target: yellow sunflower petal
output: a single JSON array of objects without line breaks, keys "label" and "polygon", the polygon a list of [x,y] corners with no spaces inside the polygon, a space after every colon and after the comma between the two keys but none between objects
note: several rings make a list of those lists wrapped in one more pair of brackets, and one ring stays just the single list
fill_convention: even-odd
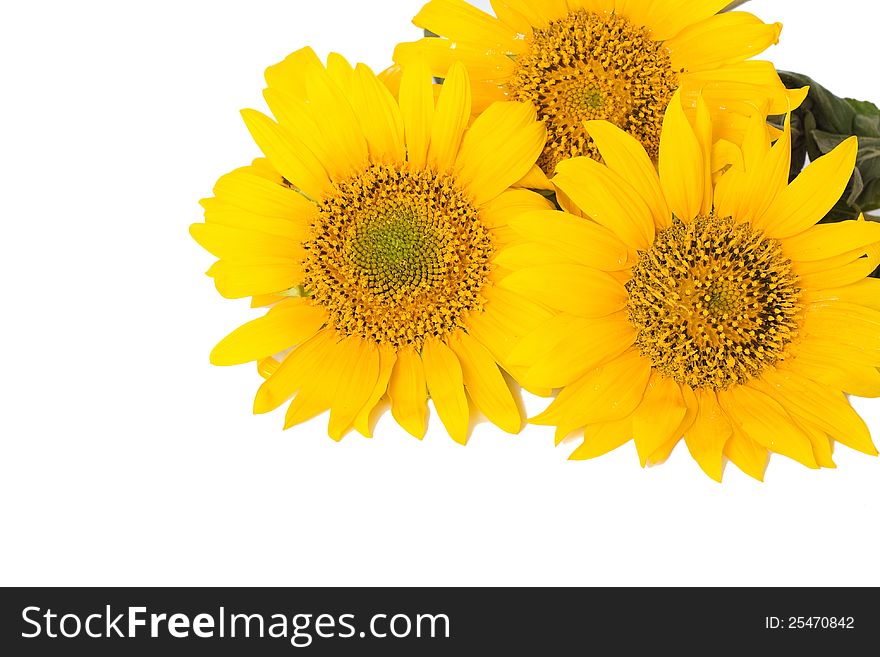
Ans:
[{"label": "yellow sunflower petal", "polygon": [[681,78],[681,86],[699,91],[711,106],[714,99],[720,110],[726,102],[737,99],[745,101],[749,98],[753,108],[757,100],[767,100],[766,113],[770,115],[783,115],[799,107],[808,93],[808,88],[787,90],[782,83],[775,67],[770,61],[749,60],[703,71],[684,73]]},{"label": "yellow sunflower petal", "polygon": [[703,177],[702,203],[700,213],[706,217],[713,209],[714,195],[712,163],[713,145],[713,134],[710,111],[702,95],[697,100],[697,107],[694,133],[697,138],[702,153]]},{"label": "yellow sunflower petal", "polygon": [[[578,331],[585,325],[592,321],[562,313],[558,313],[549,317],[519,339],[512,348],[507,357],[507,364],[516,366],[529,368],[538,364],[551,355],[561,343],[567,343],[575,335],[580,343],[580,335]],[[552,383],[549,388],[562,387]]]},{"label": "yellow sunflower petal", "polygon": [[730,12],[712,16],[704,20],[687,27],[664,43],[671,53],[674,68],[695,71],[712,69],[746,60],[760,53],[778,42],[782,27],[780,23],[766,24],[755,16],[744,12]]},{"label": "yellow sunflower petal", "polygon": [[309,108],[323,130],[323,135],[329,147],[336,175],[343,179],[363,169],[368,162],[369,154],[368,146],[357,114],[352,106],[348,95],[337,86],[325,71],[319,74],[308,76],[307,83]]},{"label": "yellow sunflower petal", "polygon": [[546,136],[546,129],[543,124],[536,121],[536,113],[533,107],[524,103],[504,102],[492,105],[476,119],[465,135],[455,166],[458,180],[469,190],[476,206],[480,206],[496,197],[525,176],[535,163],[543,149]]},{"label": "yellow sunflower petal", "polygon": [[261,257],[269,257],[285,259],[302,260],[306,254],[301,243],[290,239],[251,230],[244,230],[214,223],[203,223],[190,226],[190,234],[202,247],[218,258],[231,260]]},{"label": "yellow sunflower petal", "polygon": [[863,280],[880,266],[880,245],[876,244],[842,256],[821,261],[807,262],[795,262],[795,269],[799,277],[799,284],[803,289],[833,287],[843,287]]},{"label": "yellow sunflower petal", "polygon": [[[294,220],[257,214],[226,203],[217,198],[203,199],[200,203],[205,210],[205,223],[221,225],[241,230],[248,230],[273,235],[296,242],[304,242],[308,237],[309,225],[305,217],[298,217]],[[296,196],[300,195],[291,191],[291,195]]]},{"label": "yellow sunflower petal", "polygon": [[223,366],[231,366],[258,360],[303,343],[317,333],[327,320],[327,313],[323,308],[317,307],[305,300],[295,300],[291,299],[280,303],[271,309],[268,314],[241,327],[222,340],[211,353],[211,364]]},{"label": "yellow sunflower petal", "polygon": [[731,423],[719,404],[715,392],[711,390],[700,390],[696,392],[698,403],[698,409],[696,417],[692,426],[685,434],[685,441],[691,455],[705,473],[714,480],[721,482],[723,473],[723,451],[725,446],[732,434]]},{"label": "yellow sunflower petal", "polygon": [[672,379],[655,373],[651,377],[642,400],[633,415],[633,436],[643,468],[647,465],[652,454],[675,437],[676,433],[687,413],[687,408],[680,386]]},{"label": "yellow sunflower petal", "polygon": [[719,177],[715,185],[714,194],[714,207],[717,215],[723,217],[738,217],[744,196],[744,191],[747,179],[745,171],[732,167]]},{"label": "yellow sunflower petal", "polygon": [[680,93],[677,92],[671,101],[664,120],[660,146],[659,165],[659,175],[664,194],[674,215],[687,223],[699,214],[703,203],[705,169],[701,147],[681,105]]},{"label": "yellow sunflower petal", "polygon": [[488,300],[483,312],[469,315],[466,323],[468,332],[479,340],[493,355],[502,366],[508,368],[507,357],[520,339],[551,318],[555,314],[545,306],[529,298],[496,286],[483,290],[483,294]]},{"label": "yellow sunflower petal", "polygon": [[639,250],[644,250],[654,241],[655,226],[652,212],[646,202],[624,178],[606,166],[586,157],[578,157],[558,163],[553,182],[581,211],[622,239],[626,244]]},{"label": "yellow sunflower petal", "polygon": [[624,179],[629,181],[651,211],[656,225],[661,228],[671,226],[671,214],[655,167],[644,148],[636,139],[612,123],[605,121],[587,121],[584,126],[598,148],[606,165]]},{"label": "yellow sunflower petal", "polygon": [[[852,332],[846,331],[844,340],[828,328],[821,331],[816,331],[811,326],[808,338],[798,345],[797,358],[814,360],[835,363],[837,369],[848,369],[854,366],[858,369],[864,366],[872,368],[880,367],[880,353],[875,346],[862,346],[852,336]],[[871,341],[877,342],[876,336],[870,336]]]},{"label": "yellow sunflower petal", "polygon": [[306,148],[298,147],[296,140],[280,126],[264,115],[254,110],[243,110],[242,115],[251,134],[257,144],[276,169],[289,181],[312,199],[321,199],[330,188],[330,180],[321,162]]},{"label": "yellow sunflower petal", "polygon": [[[697,98],[702,98],[714,116],[714,138],[731,140],[738,144],[743,140],[736,135],[744,136],[747,126],[748,117],[757,115],[762,119],[770,115],[784,115],[800,106],[808,93],[808,88],[797,90],[786,90],[778,80],[774,86],[769,88],[741,82],[730,82],[718,81],[714,75],[717,71],[723,76],[726,71],[734,66],[684,76],[681,82],[685,107],[689,112]],[[777,128],[767,125],[767,132],[771,142],[776,140],[781,133]],[[709,82],[701,82],[700,78],[710,78]]]},{"label": "yellow sunflower petal", "polygon": [[257,174],[254,167],[244,167],[220,178],[214,188],[214,193],[218,200],[245,211],[264,216],[286,220],[302,220],[312,215],[316,208],[315,204],[296,192],[281,185],[281,178],[278,174],[278,182],[272,182]]},{"label": "yellow sunflower petal", "polygon": [[570,460],[588,460],[602,456],[621,447],[632,439],[632,418],[628,417],[621,420],[611,422],[607,422],[587,428],[584,432],[584,439],[582,445],[575,450],[570,456]]},{"label": "yellow sunflower petal", "polygon": [[419,27],[430,30],[436,34],[441,34],[455,42],[484,42],[496,47],[492,49],[513,53],[522,52],[526,45],[516,38],[516,34],[497,19],[489,14],[478,9],[464,0],[430,0],[413,19],[413,23]]},{"label": "yellow sunflower petal", "polygon": [[800,429],[808,438],[812,446],[813,454],[817,464],[821,468],[828,468],[833,469],[837,467],[833,460],[833,442],[826,432],[814,424],[793,413],[787,407],[787,410],[796,424]]},{"label": "yellow sunflower petal", "polygon": [[805,302],[839,301],[864,306],[876,310],[880,310],[880,279],[867,278],[850,285],[841,287],[822,289],[805,290]]},{"label": "yellow sunflower petal", "polygon": [[542,195],[526,189],[508,189],[481,207],[479,211],[481,220],[492,229],[496,229],[507,226],[521,215],[535,211],[548,211],[554,208],[552,202]]},{"label": "yellow sunflower petal", "polygon": [[264,414],[276,409],[293,396],[304,382],[309,380],[309,376],[326,360],[328,352],[338,340],[334,330],[322,330],[289,354],[282,362],[275,373],[261,386],[257,393],[254,405],[254,414]]},{"label": "yellow sunflower petal", "polygon": [[540,243],[556,251],[565,258],[606,271],[618,271],[633,265],[629,257],[627,246],[608,229],[598,224],[580,219],[569,214],[557,211],[539,210],[525,213],[510,220],[511,227],[525,239],[527,244]]},{"label": "yellow sunflower petal", "polygon": [[739,427],[744,434],[760,445],[797,461],[810,468],[818,468],[809,439],[794,423],[783,407],[765,394],[746,386],[735,386],[725,391],[718,391],[718,400],[731,423]]},{"label": "yellow sunflower petal", "polygon": [[462,64],[456,62],[449,71],[445,79],[437,104],[431,136],[428,158],[428,164],[439,171],[444,171],[453,167],[466,129],[471,117],[471,87],[467,72]]},{"label": "yellow sunflower petal", "polygon": [[327,62],[327,72],[330,78],[345,94],[350,94],[354,79],[354,68],[341,54],[333,52],[328,55]]},{"label": "yellow sunflower petal", "polygon": [[843,394],[793,372],[768,370],[753,386],[770,395],[786,409],[820,428],[828,435],[851,448],[876,457],[878,453],[871,439],[870,432],[865,422],[851,406]]},{"label": "yellow sunflower petal", "polygon": [[826,340],[833,344],[853,346],[866,362],[880,366],[880,312],[860,305],[837,302],[835,303],[817,303],[807,307],[803,324],[802,339],[815,337]]},{"label": "yellow sunflower petal", "polygon": [[331,343],[324,351],[324,357],[320,363],[310,363],[311,369],[304,369],[298,392],[290,404],[286,413],[284,429],[286,430],[310,420],[331,409],[337,400],[337,393],[344,380],[350,375],[345,369],[350,366],[348,345],[348,339]]},{"label": "yellow sunflower petal", "polygon": [[[474,84],[472,90],[472,95],[473,111],[476,116],[480,115],[495,103],[508,101],[508,96],[503,79],[486,81],[484,84]],[[472,80],[475,75],[471,72]],[[541,189],[546,189],[546,187],[537,187]]]},{"label": "yellow sunflower petal", "polygon": [[239,170],[248,171],[254,175],[260,177],[276,186],[284,185],[283,178],[271,164],[267,158],[263,157],[258,157],[253,160],[251,166]]},{"label": "yellow sunflower petal", "polygon": [[376,75],[382,84],[386,86],[394,98],[398,100],[402,76],[402,66],[396,63]]},{"label": "yellow sunflower petal", "polygon": [[683,439],[684,435],[688,432],[695,422],[699,408],[696,392],[689,386],[681,384],[680,389],[686,410],[685,415],[679,426],[673,433],[671,438],[648,456],[647,465],[652,466],[661,464],[668,460],[675,448]]},{"label": "yellow sunflower petal", "polygon": [[549,192],[553,191],[553,185],[549,179],[539,167],[536,165],[531,168],[527,174],[514,185],[514,188],[521,188],[539,191],[545,191]]},{"label": "yellow sunflower petal", "polygon": [[394,97],[384,84],[377,78],[369,68],[362,64],[357,64],[352,83],[352,103],[356,110],[370,151],[371,161],[392,164],[402,164],[406,158],[404,124],[400,109]]},{"label": "yellow sunflower petal", "polygon": [[522,415],[514,397],[495,360],[485,348],[470,335],[462,331],[457,331],[449,339],[449,346],[458,358],[462,369],[464,385],[477,408],[492,422],[506,432],[516,434],[521,431],[523,423]]},{"label": "yellow sunflower petal", "polygon": [[785,120],[784,133],[766,156],[762,158],[759,165],[747,173],[744,183],[740,210],[736,216],[737,221],[751,221],[752,225],[761,230],[767,230],[767,211],[781,192],[787,188],[791,166],[791,134],[790,115]]},{"label": "yellow sunflower petal", "polygon": [[558,446],[572,438],[576,438],[579,432],[582,437],[586,429],[584,420],[574,415],[570,414],[566,417],[561,419],[556,423],[555,434],[555,444]]},{"label": "yellow sunflower petal", "polygon": [[796,236],[786,239],[783,244],[786,254],[794,260],[803,261],[823,260],[866,248],[880,242],[880,222],[868,222],[863,217],[856,221],[848,221],[814,226]]},{"label": "yellow sunflower petal", "polygon": [[502,23],[511,28],[514,32],[525,36],[531,34],[533,26],[538,26],[538,23],[530,21],[529,16],[532,16],[536,21],[538,18],[534,9],[526,2],[522,0],[489,0],[494,13]]},{"label": "yellow sunflower petal", "polygon": [[[515,29],[520,33],[527,36],[531,34],[531,28],[545,29],[553,18],[544,3],[531,0],[492,0],[491,4],[497,16],[508,25]],[[515,17],[509,18],[505,15],[513,11],[524,20],[529,27],[524,31],[522,22]],[[558,0],[554,3],[558,8],[560,4]]]},{"label": "yellow sunflower petal", "polygon": [[560,388],[570,384],[592,369],[616,358],[633,345],[637,334],[623,312],[598,319],[586,319],[564,315],[542,326],[521,341],[510,357],[511,361],[524,367],[521,381],[533,387]]},{"label": "yellow sunflower petal", "polygon": [[352,425],[368,400],[372,395],[380,372],[379,352],[375,344],[356,336],[350,336],[340,344],[339,368],[340,372],[339,381],[332,400],[328,431],[331,438],[337,441],[341,440]]},{"label": "yellow sunflower petal", "polygon": [[672,38],[688,26],[713,16],[730,4],[730,0],[665,0],[661,2],[645,2],[641,0],[617,0],[616,5],[617,13],[629,19],[636,24],[646,26],[650,31],[653,38],[659,41],[663,41]]},{"label": "yellow sunflower petal", "polygon": [[422,439],[426,433],[428,416],[427,402],[428,396],[422,359],[411,347],[398,352],[389,383],[388,391],[392,406],[392,415],[405,430],[418,439]]},{"label": "yellow sunflower petal", "polygon": [[[579,9],[583,9],[587,11],[598,13],[610,13],[615,10],[616,0],[568,0],[569,8],[573,11]],[[524,2],[529,0],[520,0]]]},{"label": "yellow sunflower petal", "polygon": [[357,431],[367,438],[373,438],[372,424],[377,406],[388,391],[391,375],[397,360],[397,354],[395,349],[387,345],[378,345],[379,359],[379,371],[375,385],[371,394],[355,419],[354,426]]},{"label": "yellow sunflower petal", "polygon": [[873,365],[861,364],[841,358],[842,350],[834,349],[823,352],[815,349],[816,340],[807,345],[801,345],[796,357],[785,362],[784,369],[792,371],[813,379],[851,395],[868,398],[880,398],[880,371]]},{"label": "yellow sunflower petal", "polygon": [[548,22],[551,22],[566,17],[569,13],[569,5],[567,0],[540,0],[532,3],[536,8]]},{"label": "yellow sunflower petal", "polygon": [[652,467],[660,465],[668,461],[675,449],[683,440],[683,433],[681,437],[676,437],[671,439],[652,454],[649,458],[647,463],[647,467]]},{"label": "yellow sunflower petal", "polygon": [[630,351],[616,359],[592,371],[570,386],[566,387],[546,411],[531,421],[536,424],[549,425],[576,420],[575,427],[622,419],[632,413],[641,401],[651,373],[650,364],[634,351]]},{"label": "yellow sunflower petal", "polygon": [[497,93],[492,94],[492,85],[479,83],[483,81],[502,81],[511,78],[515,70],[515,63],[513,59],[499,52],[487,51],[486,47],[475,44],[456,42],[444,39],[430,37],[409,43],[401,43],[395,48],[393,56],[395,62],[407,68],[414,62],[421,61],[425,63],[435,77],[444,77],[456,62],[465,62],[469,76],[474,83],[474,113],[479,113],[492,102],[506,99],[503,91],[496,87]]},{"label": "yellow sunflower petal", "polygon": [[299,390],[288,409],[285,422],[285,430],[307,421],[330,409],[328,435],[338,442],[349,429],[372,391],[378,372],[378,352],[373,344],[364,342],[359,336],[350,336],[338,342],[334,342],[324,349],[324,359],[318,363],[312,361],[309,365],[311,369],[303,368]]},{"label": "yellow sunflower petal", "polygon": [[305,47],[291,54],[283,61],[267,69],[265,77],[269,87],[279,89],[303,99],[306,99],[306,83],[307,73],[316,73],[323,70],[323,64],[311,47]]},{"label": "yellow sunflower petal", "polygon": [[448,346],[438,339],[429,339],[424,343],[421,356],[424,367],[426,384],[438,414],[449,434],[455,441],[463,445],[467,443],[470,419],[468,402],[465,395],[462,368],[458,358]]},{"label": "yellow sunflower petal", "polygon": [[828,154],[819,158],[806,167],[789,186],[781,190],[762,217],[762,222],[771,237],[784,238],[796,235],[815,225],[824,218],[838,201],[853,174],[858,148],[858,141],[856,137],[850,137]]},{"label": "yellow sunflower petal", "polygon": [[604,272],[580,265],[557,264],[553,265],[522,269],[512,273],[499,282],[499,287],[530,296],[552,308],[583,317],[604,317],[621,310],[626,304],[627,296],[625,288],[612,276]]},{"label": "yellow sunflower petal", "polygon": [[[849,286],[836,293],[845,297],[832,301],[816,301],[807,306],[807,322],[821,321],[826,330],[830,323],[837,328],[836,337],[856,342],[871,350],[880,349],[880,338],[877,334],[880,329],[880,306],[877,299],[867,299],[863,302],[859,300],[858,291],[854,291],[851,297],[845,291],[851,287],[857,290],[861,287],[861,293],[878,290],[876,286],[871,285],[864,287],[860,286]],[[878,279],[865,279],[864,283],[877,283]],[[851,325],[849,332],[844,328],[847,323]]]},{"label": "yellow sunflower petal", "polygon": [[258,308],[264,308],[276,305],[287,297],[277,293],[273,294],[268,294],[254,295],[251,300],[251,308],[257,309]]},{"label": "yellow sunflower petal", "polygon": [[559,263],[574,264],[586,264],[565,254],[546,244],[530,242],[522,242],[497,248],[491,261],[500,268],[504,268],[510,272],[521,268],[546,266]]},{"label": "yellow sunflower petal", "polygon": [[273,115],[283,130],[287,138],[295,143],[298,150],[307,152],[311,161],[319,161],[330,179],[343,179],[352,171],[343,158],[336,157],[335,147],[331,141],[335,138],[334,134],[321,126],[323,122],[321,115],[316,115],[307,98],[301,98],[275,87],[264,90],[264,97]]},{"label": "yellow sunflower petal", "polygon": [[724,140],[717,140],[713,146],[712,157],[712,169],[715,174],[731,168],[741,172],[744,171],[744,161],[741,149],[731,142]]},{"label": "yellow sunflower petal", "polygon": [[280,360],[276,360],[274,356],[272,356],[259,361],[257,369],[261,377],[268,379],[277,372],[281,364]]},{"label": "yellow sunflower petal", "polygon": [[403,118],[408,162],[415,169],[425,168],[434,118],[435,104],[431,72],[423,62],[417,61],[405,67],[400,88],[400,106]]},{"label": "yellow sunflower petal", "polygon": [[[713,74],[717,69],[705,72],[692,74],[684,74],[681,83],[683,105],[689,118],[693,121],[698,100],[702,100],[709,112],[718,118],[713,123],[713,138],[728,138],[730,133],[737,130],[744,131],[749,117],[756,115],[763,120],[769,115],[770,102],[769,93],[760,88],[756,88],[751,85],[735,82],[719,82],[714,80]],[[711,78],[709,82],[700,82],[701,77]],[[768,129],[767,134],[774,138],[776,133]],[[787,104],[783,113],[788,111]]]},{"label": "yellow sunflower petal", "polygon": [[769,460],[769,453],[767,449],[756,443],[739,431],[734,431],[734,435],[728,440],[724,448],[724,455],[738,467],[741,471],[759,481],[764,481],[764,477]]},{"label": "yellow sunflower petal", "polygon": [[774,134],[764,116],[759,113],[752,113],[748,118],[748,127],[742,145],[745,168],[747,172],[757,169],[770,152]]},{"label": "yellow sunflower petal", "polygon": [[218,292],[224,297],[230,299],[239,299],[257,295],[270,294],[288,290],[298,284],[303,278],[301,263],[289,258],[263,257],[255,257],[232,260],[222,260],[214,264],[208,273],[213,279]]}]

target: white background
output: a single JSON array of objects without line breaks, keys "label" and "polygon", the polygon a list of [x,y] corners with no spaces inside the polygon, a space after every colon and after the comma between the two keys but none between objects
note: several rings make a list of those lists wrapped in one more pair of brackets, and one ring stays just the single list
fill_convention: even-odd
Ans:
[{"label": "white background", "polygon": [[[372,442],[352,435],[338,446],[325,436],[326,420],[282,433],[283,413],[253,418],[249,410],[259,379],[253,367],[222,369],[208,365],[209,350],[224,334],[257,315],[245,303],[219,299],[205,273],[212,259],[187,237],[188,224],[200,220],[199,198],[210,195],[215,178],[258,155],[237,113],[241,107],[261,107],[262,70],[307,43],[323,54],[336,49],[381,70],[397,42],[419,36],[409,22],[421,0],[280,0],[125,3],[87,1],[8,4],[0,30],[4,99],[1,107],[0,368],[2,379],[0,482],[0,585],[878,585],[880,461],[838,448],[838,471],[812,471],[776,456],[762,485],[729,466],[723,486],[708,480],[681,446],[665,466],[643,471],[631,445],[595,462],[568,463],[566,449],[554,449],[550,430],[532,427],[516,438],[481,425],[467,449],[451,443],[436,420],[423,444],[407,437],[386,417]],[[867,0],[813,1],[755,0],[748,7],[766,20],[784,20],[783,44],[769,52],[780,67],[808,72],[839,93],[880,101],[876,56],[876,6]],[[880,402],[854,401],[880,439]]]}]

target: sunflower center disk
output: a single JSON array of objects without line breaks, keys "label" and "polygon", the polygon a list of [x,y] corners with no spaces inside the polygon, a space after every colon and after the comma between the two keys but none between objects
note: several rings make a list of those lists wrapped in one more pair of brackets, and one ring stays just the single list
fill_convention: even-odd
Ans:
[{"label": "sunflower center disk", "polygon": [[322,203],[307,244],[305,288],[315,301],[327,309],[333,324],[343,333],[399,347],[406,345],[420,346],[426,337],[442,336],[460,327],[464,312],[481,309],[485,301],[481,293],[488,280],[492,241],[476,210],[450,176],[424,171],[408,171],[386,166],[375,166],[336,186],[336,193]]},{"label": "sunflower center disk", "polygon": [[787,347],[796,335],[800,292],[790,259],[786,259],[778,242],[764,237],[746,224],[735,225],[730,218],[722,219],[710,214],[686,224],[675,218],[673,226],[660,232],[650,250],[642,254],[627,286],[629,319],[638,331],[637,346],[659,372],[693,388],[723,389],[753,378],[785,357]]},{"label": "sunflower center disk", "polygon": [[599,159],[599,154],[583,126],[585,120],[609,120],[636,137],[652,157],[657,158],[663,114],[678,85],[678,74],[673,70],[668,52],[660,42],[652,40],[645,28],[635,26],[623,17],[577,10],[560,20],[551,22],[547,28],[535,30],[529,51],[518,58],[511,91],[515,99],[532,103],[548,127],[548,143],[538,164],[550,176],[559,162],[572,157],[589,156]]}]

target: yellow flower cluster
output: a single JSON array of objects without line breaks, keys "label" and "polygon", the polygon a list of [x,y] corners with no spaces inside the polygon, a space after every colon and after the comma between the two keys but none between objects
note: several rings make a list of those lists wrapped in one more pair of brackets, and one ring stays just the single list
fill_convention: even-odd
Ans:
[{"label": "yellow flower cluster", "polygon": [[880,281],[869,277],[880,263],[880,224],[863,219],[822,225],[852,176],[858,148],[854,137],[814,162],[791,183],[791,130],[770,128],[768,116],[788,114],[802,102],[808,90],[786,90],[771,63],[750,59],[778,40],[781,28],[741,12],[722,12],[729,0],[493,0],[494,16],[462,0],[429,0],[413,22],[438,36],[397,46],[392,67],[378,75],[335,54],[325,64],[307,47],[267,70],[266,100],[275,119],[248,109],[242,116],[265,157],[220,179],[191,235],[219,260],[209,272],[223,297],[248,299],[268,312],[224,338],[210,356],[217,366],[256,362],[264,381],[257,394],[254,412],[266,413],[288,402],[286,428],[329,412],[329,435],[338,441],[354,429],[369,438],[386,404],[399,424],[419,439],[426,434],[429,398],[452,439],[465,444],[475,414],[514,434],[525,426],[521,388],[553,400],[532,423],[555,426],[558,442],[581,439],[572,459],[594,458],[633,440],[643,466],[663,462],[682,440],[703,471],[720,482],[726,461],[762,480],[770,453],[782,454],[812,468],[831,467],[834,442],[876,456],[867,427],[845,395],[880,396]]}]

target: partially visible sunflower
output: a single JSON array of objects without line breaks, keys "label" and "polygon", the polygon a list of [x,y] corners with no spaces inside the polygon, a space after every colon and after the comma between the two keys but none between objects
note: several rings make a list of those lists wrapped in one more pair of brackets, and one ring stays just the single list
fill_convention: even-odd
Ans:
[{"label": "partially visible sunflower", "polygon": [[[766,24],[748,12],[719,13],[730,0],[492,0],[495,17],[462,0],[430,0],[413,20],[416,25],[441,36],[398,45],[394,61],[404,64],[415,59],[426,59],[438,77],[454,62],[465,62],[474,82],[474,104],[477,111],[498,100],[511,99],[532,103],[548,129],[548,142],[538,163],[544,174],[551,177],[559,161],[578,156],[598,157],[598,150],[583,121],[606,119],[635,136],[653,159],[657,159],[663,115],[673,95],[678,89],[692,119],[700,94],[714,114],[719,137],[739,143],[750,115],[784,114],[801,103],[807,91],[787,91],[769,61],[746,61],[778,41],[781,24]],[[534,187],[548,185],[537,169],[529,179]]]},{"label": "partially visible sunflower", "polygon": [[855,137],[813,163],[790,185],[791,140],[789,127],[771,149],[762,119],[754,120],[740,154],[715,183],[712,174],[712,132],[708,109],[699,103],[697,132],[674,101],[666,115],[660,146],[658,175],[648,153],[634,138],[606,121],[587,124],[604,162],[580,157],[560,164],[554,182],[587,219],[558,211],[532,213],[511,222],[524,239],[537,240],[558,256],[509,261],[518,270],[503,280],[500,287],[533,293],[560,314],[521,341],[510,357],[525,368],[520,377],[525,384],[563,389],[535,423],[556,426],[559,442],[583,430],[583,444],[572,454],[575,459],[594,458],[634,440],[642,465],[663,462],[683,437],[693,457],[708,475],[720,481],[725,457],[754,478],[762,479],[770,452],[780,453],[812,468],[832,466],[832,440],[876,456],[867,426],[851,407],[844,393],[880,397],[880,281],[866,278],[880,263],[880,224],[861,220],[816,226],[838,200],[852,174],[857,151]]},{"label": "partially visible sunflower", "polygon": [[368,436],[383,399],[389,399],[393,415],[410,434],[424,436],[429,395],[450,435],[462,444],[467,440],[472,406],[509,433],[519,432],[523,422],[520,406],[498,361],[511,342],[547,318],[549,313],[531,300],[494,286],[498,277],[510,272],[498,262],[518,239],[506,222],[526,211],[551,207],[538,193],[507,189],[533,166],[546,136],[531,106],[516,102],[495,103],[473,125],[469,79],[463,65],[453,66],[435,103],[429,69],[413,64],[404,71],[398,100],[364,64],[353,68],[341,56],[331,55],[326,66],[307,48],[268,70],[265,97],[278,122],[254,110],[242,112],[250,132],[267,158],[220,178],[213,198],[204,201],[205,223],[192,225],[191,235],[220,261],[209,271],[223,297],[255,297],[254,305],[271,306],[267,314],[232,333],[213,350],[212,363],[225,366],[257,361],[266,381],[258,391],[254,411],[268,413],[293,398],[287,413],[286,428],[330,410],[329,433],[337,441],[353,428]]}]

